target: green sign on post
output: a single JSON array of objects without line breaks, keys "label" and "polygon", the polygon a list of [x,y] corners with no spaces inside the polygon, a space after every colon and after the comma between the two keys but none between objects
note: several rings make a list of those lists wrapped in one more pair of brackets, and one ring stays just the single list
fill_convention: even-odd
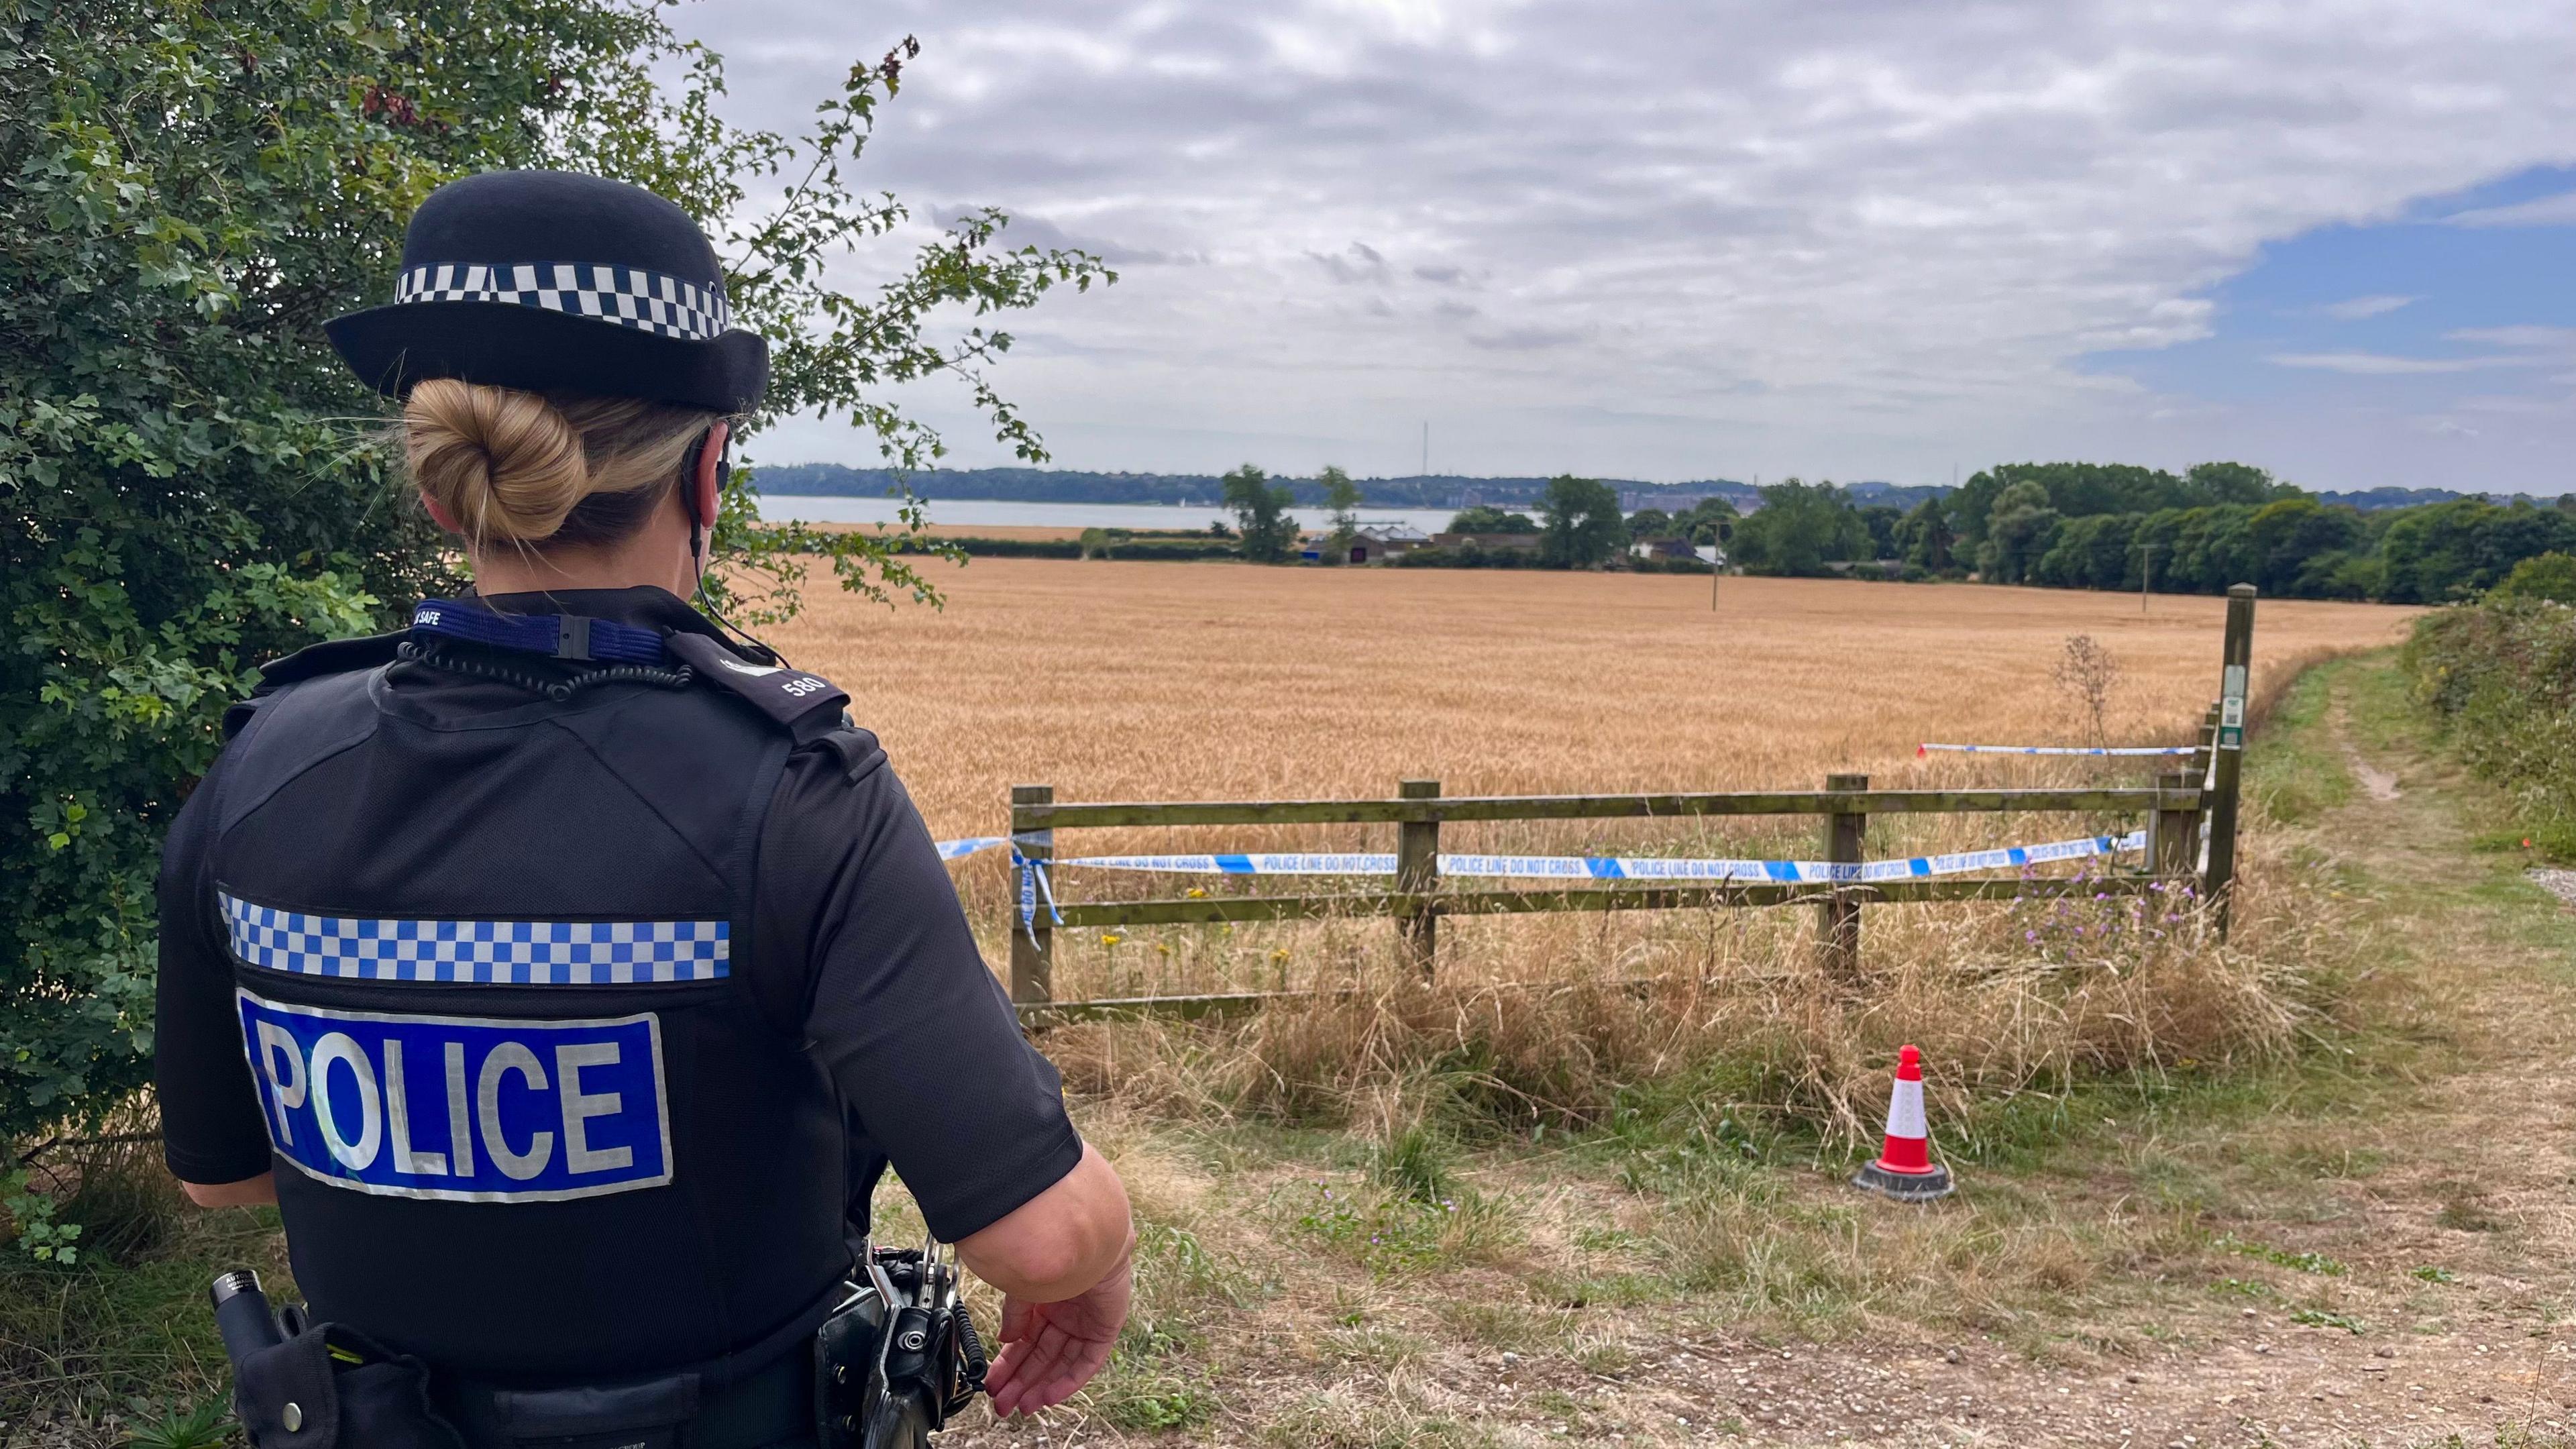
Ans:
[{"label": "green sign on post", "polygon": [[2218,748],[2226,750],[2241,750],[2246,706],[2248,669],[2244,664],[2231,664],[2224,666],[2220,717],[2217,741]]}]

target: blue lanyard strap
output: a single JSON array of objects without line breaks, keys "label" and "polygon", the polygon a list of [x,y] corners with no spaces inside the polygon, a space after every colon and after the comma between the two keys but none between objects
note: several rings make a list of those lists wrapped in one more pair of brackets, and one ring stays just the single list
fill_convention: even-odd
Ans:
[{"label": "blue lanyard strap", "polygon": [[540,614],[505,615],[470,602],[432,599],[416,604],[411,627],[413,634],[449,638],[490,647],[579,661],[611,661],[651,665],[664,664],[668,658],[664,636],[659,630],[581,616]]}]

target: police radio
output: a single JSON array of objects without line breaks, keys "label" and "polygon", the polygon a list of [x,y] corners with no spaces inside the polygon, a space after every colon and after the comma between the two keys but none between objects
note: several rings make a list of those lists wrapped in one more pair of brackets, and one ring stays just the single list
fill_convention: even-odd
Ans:
[{"label": "police radio", "polygon": [[815,1340],[817,1424],[823,1449],[901,1449],[922,1444],[981,1391],[989,1361],[961,1296],[954,1250],[931,1240],[920,1248],[871,1247],[864,1260],[864,1283],[849,1283],[850,1295],[818,1332]]}]

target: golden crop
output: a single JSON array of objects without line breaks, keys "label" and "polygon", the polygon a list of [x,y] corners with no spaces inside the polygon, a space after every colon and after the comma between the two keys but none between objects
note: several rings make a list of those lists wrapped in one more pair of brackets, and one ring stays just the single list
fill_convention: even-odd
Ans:
[{"label": "golden crop", "polygon": [[[1448,794],[1818,788],[1828,772],[1863,771],[1884,788],[2142,782],[2166,763],[1914,754],[1918,742],[2083,743],[2090,715],[2051,678],[2071,636],[2089,635],[2118,661],[2108,720],[2113,743],[2183,743],[2218,690],[2222,600],[2055,591],[1767,579],[1705,577],[982,559],[943,577],[948,608],[886,611],[819,590],[773,643],[848,689],[939,836],[1001,833],[1011,783],[1051,783],[1059,800],[1388,797],[1402,777],[1437,777]],[[1313,922],[1057,931],[1053,982],[1058,1000],[1252,990],[1320,993],[1215,1034],[1163,1024],[1057,1030],[1047,1048],[1079,1088],[1146,1101],[1337,1120],[1405,1120],[1468,1060],[1504,1117],[1593,1121],[1620,1086],[1718,1058],[1750,1064],[1767,1106],[1864,1142],[1895,1042],[1918,1041],[1949,1066],[1935,1095],[1948,1102],[2169,1062],[2277,1056],[2321,997],[2315,964],[2347,955],[2337,916],[2296,881],[2278,839],[2247,838],[2233,943],[2221,948],[2188,903],[2172,899],[1870,906],[1864,931],[1865,990],[1848,996],[1817,974],[1813,907],[1449,917],[1430,985],[1402,962],[1392,921],[1334,914]],[[1795,817],[1444,825],[1444,850],[1817,856],[1821,820]],[[2302,661],[2395,641],[2412,610],[2281,601],[2257,609],[2256,704]],[[1868,855],[2030,843],[2138,827],[2135,816],[1897,815],[1867,822]],[[1063,831],[1057,853],[1394,848],[1392,826]],[[1384,881],[1128,875],[1067,867],[1055,877],[1064,899],[1357,892]],[[990,853],[953,870],[989,961],[1002,970],[1019,917],[1007,864]],[[2134,868],[2134,859],[2048,872]]]},{"label": "golden crop", "polygon": [[[984,559],[937,575],[949,595],[945,610],[863,605],[818,582],[801,617],[771,636],[791,659],[848,689],[857,721],[878,734],[936,835],[992,834],[1004,826],[1011,783],[1050,783],[1063,800],[1388,796],[1402,777],[1439,778],[1448,794],[1818,787],[1827,771],[1863,770],[1888,787],[1992,783],[2024,765],[1974,757],[1914,758],[1917,742],[2084,743],[2079,713],[2050,680],[2068,636],[2089,633],[2122,664],[2113,699],[2114,743],[2179,743],[2218,692],[2221,599],[2157,596],[2142,617],[2134,595],[1969,586],[1724,578],[1713,613],[1707,577]],[[2255,695],[2282,661],[2394,642],[2413,611],[2372,605],[2274,601],[2257,609]]]}]

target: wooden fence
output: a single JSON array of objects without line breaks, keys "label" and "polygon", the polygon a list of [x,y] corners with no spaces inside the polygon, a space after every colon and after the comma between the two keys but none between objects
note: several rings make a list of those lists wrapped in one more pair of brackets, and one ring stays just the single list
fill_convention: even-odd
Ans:
[{"label": "wooden fence", "polygon": [[[1393,919],[1405,958],[1423,973],[1434,969],[1442,917],[1499,913],[1814,906],[1821,959],[1830,978],[1854,986],[1860,979],[1863,910],[1868,904],[2145,894],[2186,884],[2211,905],[2222,933],[2234,870],[2243,723],[2255,590],[2240,584],[2229,592],[2220,701],[2210,707],[2188,770],[2160,773],[2152,786],[2084,789],[1875,790],[1863,774],[1830,774],[1818,791],[1444,797],[1439,780],[1404,780],[1393,799],[1075,803],[1057,801],[1048,784],[1019,785],[1011,791],[1011,831],[1018,853],[1035,863],[1055,859],[1058,830],[1111,827],[1393,823],[1398,827],[1397,867],[1392,890],[1040,904],[1012,937],[1011,993],[1024,1018],[1035,1021],[1152,1014],[1191,1017],[1253,1007],[1288,993],[1252,992],[1065,1002],[1054,999],[1052,977],[1055,929],[1374,916]],[[2081,878],[1984,878],[1815,883],[1620,884],[1552,889],[1449,889],[1437,870],[1444,823],[1762,816],[1820,816],[1823,859],[1838,864],[1864,864],[1868,819],[1892,813],[2116,812],[2146,817],[2149,836],[2142,870]]]}]

